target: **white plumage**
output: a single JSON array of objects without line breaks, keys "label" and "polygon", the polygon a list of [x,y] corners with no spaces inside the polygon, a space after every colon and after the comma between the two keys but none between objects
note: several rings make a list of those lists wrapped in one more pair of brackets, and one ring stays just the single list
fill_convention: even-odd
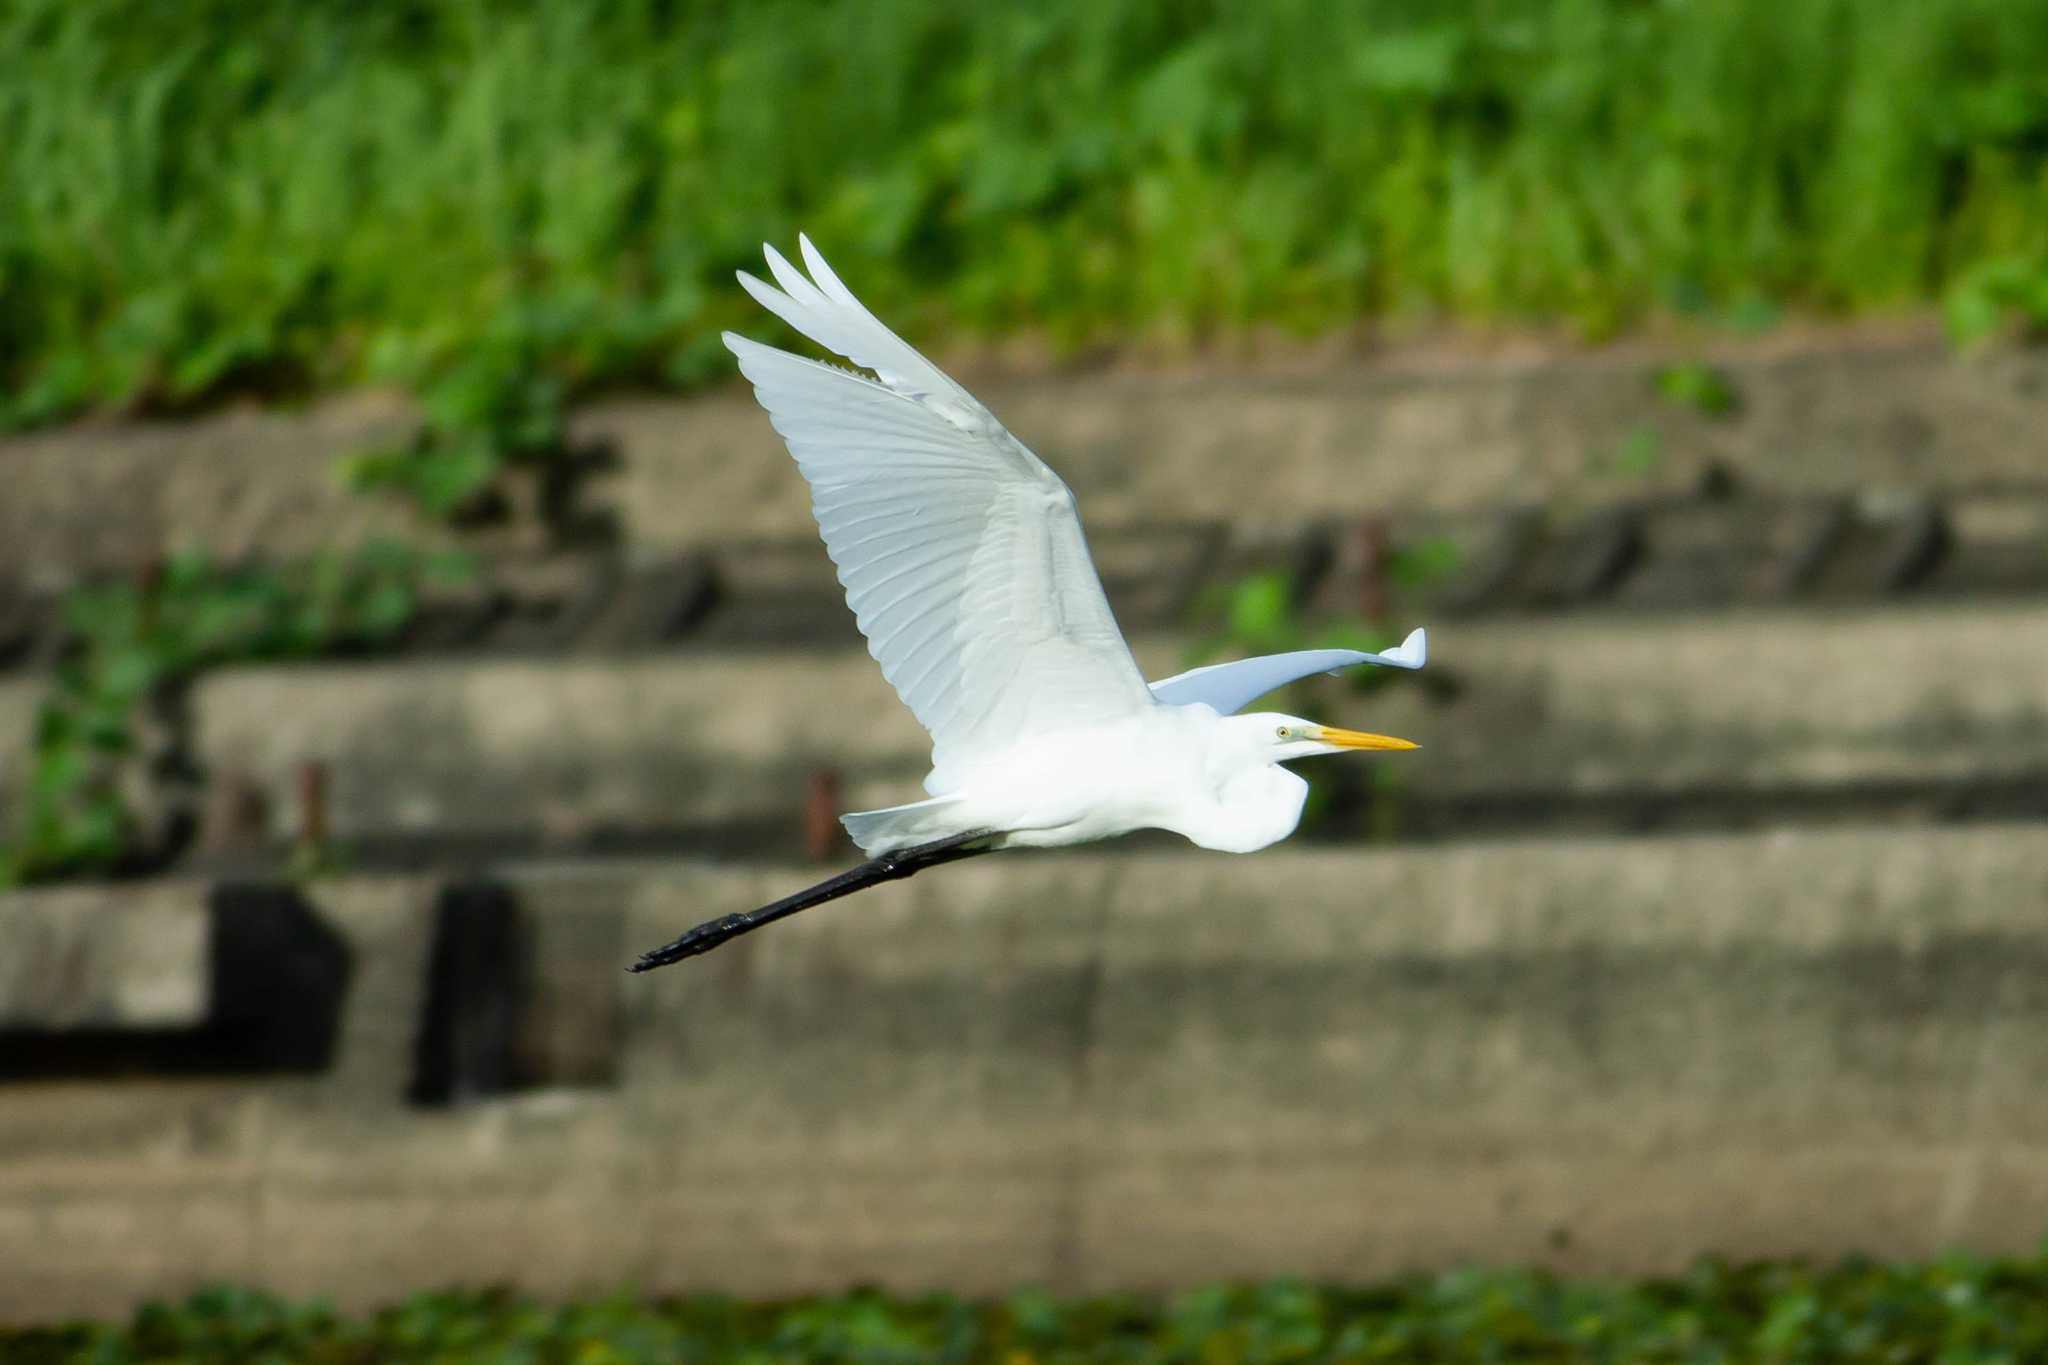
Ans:
[{"label": "white plumage", "polygon": [[1152,826],[1176,831],[1207,847],[1247,852],[1285,837],[1297,824],[1306,786],[1280,762],[1345,749],[1414,747],[1405,741],[1335,729],[1287,715],[1231,715],[1256,697],[1299,677],[1361,663],[1421,668],[1427,647],[1421,630],[1386,655],[1326,649],[1211,666],[1147,685],[1115,621],[1087,549],[1071,490],[978,401],[873,317],[803,237],[806,277],[771,246],[765,252],[774,287],[743,273],[739,281],[756,300],[814,342],[874,373],[872,378],[727,334],[724,338],[811,487],[815,517],[859,625],[884,675],[933,738],[930,801],[843,817],[855,840],[871,855],[975,830],[993,831],[990,847],[1070,844]]}]

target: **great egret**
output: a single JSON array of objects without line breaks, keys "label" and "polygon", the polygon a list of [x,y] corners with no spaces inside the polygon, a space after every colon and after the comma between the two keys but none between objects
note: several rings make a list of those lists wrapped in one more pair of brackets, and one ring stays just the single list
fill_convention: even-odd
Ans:
[{"label": "great egret", "polygon": [[1363,664],[1423,667],[1427,636],[1418,628],[1393,651],[1311,650],[1212,665],[1147,685],[1112,615],[1086,546],[1071,490],[973,397],[877,320],[844,285],[805,236],[798,239],[808,279],[771,246],[763,248],[778,289],[742,271],[737,279],[754,299],[812,341],[872,373],[872,378],[725,333],[723,337],[811,487],[814,515],[873,658],[934,741],[927,801],[841,817],[868,862],[777,903],[710,921],[641,956],[630,970],[644,971],[692,956],[802,909],[948,861],[1006,848],[1074,845],[1150,827],[1172,831],[1207,849],[1251,853],[1296,829],[1308,787],[1284,762],[1341,751],[1414,749],[1411,742],[1275,713],[1234,714],[1255,698],[1302,676]]}]

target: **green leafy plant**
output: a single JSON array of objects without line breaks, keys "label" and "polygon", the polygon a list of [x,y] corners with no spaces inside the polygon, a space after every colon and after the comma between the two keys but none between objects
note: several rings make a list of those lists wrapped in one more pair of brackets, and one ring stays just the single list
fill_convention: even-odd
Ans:
[{"label": "green leafy plant", "polygon": [[1661,367],[1653,376],[1654,389],[1666,402],[1712,417],[1728,416],[1739,408],[1739,397],[1732,383],[1723,371],[1703,361],[1692,361]]},{"label": "green leafy plant", "polygon": [[523,301],[498,315],[475,336],[430,347],[392,340],[378,356],[378,373],[406,382],[418,392],[425,416],[419,430],[405,443],[346,457],[342,471],[353,488],[398,492],[441,520],[476,519],[504,511],[506,475],[517,472],[531,484],[528,503],[544,518],[551,488],[572,476],[577,454],[568,441],[566,407],[577,386],[621,363],[616,354],[637,344],[630,328],[606,314],[600,298],[585,296]]},{"label": "green leafy plant", "polygon": [[710,1295],[648,1301],[622,1297],[550,1305],[507,1290],[425,1293],[361,1318],[234,1288],[146,1306],[125,1322],[0,1329],[0,1354],[20,1363],[305,1361],[328,1365],[472,1360],[528,1361],[538,1365],[620,1365],[674,1361],[801,1361],[821,1365],[891,1365],[942,1360],[962,1365],[1186,1365],[1191,1362],[1273,1365],[1313,1361],[1425,1361],[1448,1365],[1544,1362],[1548,1365],[1768,1365],[1807,1361],[1851,1365],[2002,1365],[2048,1358],[2048,1256],[1999,1260],[1952,1256],[1932,1263],[1889,1265],[1861,1259],[1826,1268],[1797,1263],[1704,1261],[1676,1276],[1599,1281],[1510,1268],[1456,1270],[1348,1287],[1290,1280],[1192,1287],[1168,1296],[1059,1297],[1032,1290],[978,1302],[943,1293],[895,1296],[869,1291],[764,1303]]},{"label": "green leafy plant", "polygon": [[[2048,209],[2048,14],[2043,0],[1673,4],[1610,0],[1236,7],[1143,0],[1060,0],[1019,8],[782,0],[742,5],[495,0],[460,6],[307,6],[283,0],[18,0],[0,9],[0,49],[16,58],[0,88],[0,421],[34,423],[95,406],[186,407],[238,393],[303,393],[379,378],[469,388],[454,358],[490,348],[536,310],[579,314],[574,331],[536,333],[550,383],[691,383],[723,373],[716,331],[754,314],[729,272],[807,226],[879,311],[927,336],[1031,329],[1065,347],[1142,337],[1169,343],[1247,329],[1344,330],[1365,319],[1563,320],[1600,334],[1664,311],[1731,320],[1949,305],[1961,333],[2012,307],[2037,316]],[[490,375],[486,421],[433,419],[419,458],[366,468],[365,477],[453,507],[483,487],[527,420]]]},{"label": "green leafy plant", "polygon": [[2038,257],[2013,256],[1986,261],[1976,265],[1954,282],[1944,298],[1944,316],[1950,335],[1961,344],[1981,342],[2009,324],[2036,335],[2048,335],[2048,253]]},{"label": "green leafy plant", "polygon": [[350,555],[324,555],[288,572],[221,567],[199,554],[177,554],[140,581],[78,590],[65,605],[72,641],[39,710],[29,755],[26,800],[10,844],[0,850],[0,885],[78,872],[117,870],[139,853],[128,787],[148,712],[205,669],[237,660],[292,658],[388,640],[412,618],[421,581],[465,572],[461,562],[380,543]]},{"label": "green leafy plant", "polygon": [[486,352],[459,363],[424,388],[421,396],[428,415],[417,433],[405,443],[352,455],[343,462],[345,477],[355,489],[392,491],[403,495],[437,518],[451,520],[488,515],[487,500],[508,465],[538,466],[562,456],[566,447],[562,384],[536,369]]},{"label": "green leafy plant", "polygon": [[1653,427],[1644,425],[1633,428],[1619,441],[1610,446],[1589,452],[1586,462],[1586,472],[1592,477],[1626,480],[1640,480],[1654,473],[1663,460],[1662,438]]}]

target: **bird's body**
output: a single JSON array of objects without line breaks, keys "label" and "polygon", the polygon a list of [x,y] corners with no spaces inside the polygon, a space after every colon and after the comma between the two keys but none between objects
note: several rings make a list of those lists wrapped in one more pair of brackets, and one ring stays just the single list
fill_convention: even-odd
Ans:
[{"label": "bird's body", "polygon": [[[1177,832],[1203,848],[1249,853],[1286,837],[1297,825],[1308,785],[1290,770],[1257,759],[1287,716],[1221,716],[1207,704],[1177,705],[1146,701],[1129,716],[1094,725],[1044,732],[988,757],[959,791],[887,813],[860,813],[846,818],[858,842],[871,855],[969,830],[1002,830],[993,848],[1054,847],[1090,842],[1148,828]],[[889,816],[870,825],[869,815]]]},{"label": "bird's body", "polygon": [[927,801],[842,817],[869,863],[763,910],[710,922],[640,959],[636,971],[693,955],[778,917],[931,864],[1000,848],[1071,846],[1151,827],[1177,832],[1203,848],[1250,853],[1286,837],[1298,824],[1308,785],[1280,763],[1347,749],[1403,749],[1413,744],[1278,714],[1234,714],[1255,697],[1300,677],[1362,663],[1421,668],[1427,650],[1420,630],[1386,654],[1324,649],[1209,666],[1148,685],[1115,622],[1089,555],[1071,490],[980,403],[874,318],[803,238],[808,279],[771,247],[765,253],[778,289],[742,273],[739,282],[755,299],[801,333],[874,374],[872,378],[726,334],[724,338],[812,489],[814,515],[872,656],[934,741]]}]

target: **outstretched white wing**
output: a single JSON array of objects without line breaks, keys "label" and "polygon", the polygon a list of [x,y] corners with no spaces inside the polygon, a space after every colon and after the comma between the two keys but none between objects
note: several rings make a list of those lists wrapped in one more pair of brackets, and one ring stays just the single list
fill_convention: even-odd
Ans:
[{"label": "outstretched white wing", "polygon": [[1372,664],[1411,669],[1423,668],[1427,655],[1426,631],[1416,628],[1395,649],[1380,653],[1335,649],[1298,651],[1201,667],[1151,684],[1150,689],[1160,703],[1182,705],[1203,702],[1224,715],[1232,714],[1256,698],[1286,684],[1316,673],[1334,673],[1357,664]]},{"label": "outstretched white wing", "polygon": [[932,794],[949,792],[974,762],[1035,733],[1127,716],[1155,704],[1103,595],[1068,487],[975,399],[875,319],[844,286],[806,239],[800,239],[809,280],[770,246],[765,253],[779,290],[743,273],[738,279],[753,297],[812,340],[874,371],[880,382],[726,333],[724,337],[811,487],[815,515],[851,608],[883,673],[934,739]]}]

